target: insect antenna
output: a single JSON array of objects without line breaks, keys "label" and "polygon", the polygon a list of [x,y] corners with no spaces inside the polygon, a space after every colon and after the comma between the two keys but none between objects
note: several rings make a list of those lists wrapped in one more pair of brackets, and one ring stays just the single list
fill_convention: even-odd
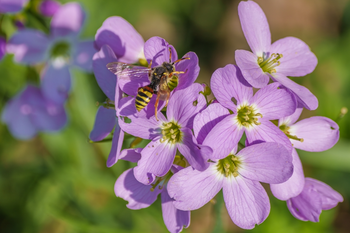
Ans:
[{"label": "insect antenna", "polygon": [[179,62],[183,60],[188,60],[191,58],[189,57],[183,57],[177,60],[170,64],[174,65],[174,64]]}]

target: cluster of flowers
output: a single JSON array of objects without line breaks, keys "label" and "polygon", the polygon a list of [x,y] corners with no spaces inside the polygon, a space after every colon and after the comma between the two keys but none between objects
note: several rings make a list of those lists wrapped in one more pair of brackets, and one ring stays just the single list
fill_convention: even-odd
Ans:
[{"label": "cluster of flowers", "polygon": [[[237,65],[230,64],[215,71],[211,78],[210,87],[194,82],[199,73],[198,58],[192,51],[184,55],[184,59],[174,64],[175,71],[181,71],[178,75],[178,85],[171,92],[168,104],[162,103],[157,110],[157,118],[154,113],[157,95],[154,95],[144,109],[137,111],[135,104],[139,88],[151,84],[148,75],[141,75],[119,72],[117,77],[105,67],[108,63],[116,62],[145,64],[145,59],[153,68],[178,59],[176,50],[163,39],[155,36],[145,42],[132,26],[121,17],[111,17],[106,20],[96,34],[95,41],[100,50],[93,56],[93,68],[98,84],[109,99],[98,109],[94,127],[90,135],[91,141],[101,141],[114,130],[111,150],[107,163],[108,168],[120,159],[137,162],[137,166],[122,173],[115,183],[115,195],[128,201],[127,208],[138,209],[149,207],[161,193],[163,217],[166,226],[170,232],[179,232],[190,224],[190,211],[200,208],[212,199],[222,189],[228,214],[236,225],[245,229],[250,229],[266,220],[270,210],[269,197],[260,182],[269,183],[273,196],[287,202],[287,206],[294,217],[304,221],[318,221],[321,211],[335,207],[343,199],[341,195],[326,184],[311,178],[305,178],[301,162],[295,148],[312,152],[328,150],[340,139],[338,125],[330,119],[323,117],[313,117],[297,121],[303,109],[315,110],[318,106],[318,100],[308,89],[293,82],[286,76],[303,76],[312,72],[316,67],[317,59],[304,42],[294,37],[283,38],[272,44],[268,22],[262,9],[254,1],[242,1],[238,7],[239,16],[243,32],[252,51],[237,50],[235,54]],[[150,141],[145,148],[132,148],[121,150],[124,133]],[[211,89],[215,97],[213,101],[206,100]],[[254,88],[260,88],[255,93]]]},{"label": "cluster of flowers", "polygon": [[[19,139],[28,139],[34,136],[41,131],[51,132],[59,130],[64,127],[67,121],[67,115],[64,106],[71,89],[71,79],[70,68],[74,66],[86,71],[92,71],[92,56],[96,51],[94,47],[93,40],[80,41],[78,38],[85,20],[85,13],[79,3],[69,3],[62,5],[52,0],[44,0],[37,9],[41,16],[51,17],[50,34],[47,35],[41,31],[25,27],[25,22],[21,22],[21,26],[17,32],[6,42],[5,38],[0,38],[0,55],[3,56],[5,52],[14,54],[14,58],[15,62],[27,65],[36,66],[40,71],[40,86],[28,84],[14,97],[7,104],[2,113],[2,121],[8,125],[9,129],[13,136]],[[4,13],[13,14],[18,13],[29,2],[25,0],[0,0],[0,12]]]}]

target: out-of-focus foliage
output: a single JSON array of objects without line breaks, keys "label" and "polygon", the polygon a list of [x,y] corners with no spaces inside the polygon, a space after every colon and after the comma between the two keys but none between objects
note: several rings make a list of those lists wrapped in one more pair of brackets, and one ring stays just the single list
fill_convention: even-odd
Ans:
[{"label": "out-of-focus foliage", "polygon": [[[73,89],[67,104],[69,119],[67,127],[58,134],[41,134],[30,141],[17,141],[11,135],[5,125],[0,124],[0,232],[5,233],[27,232],[56,233],[97,232],[167,232],[163,222],[159,201],[147,209],[133,211],[126,208],[126,201],[115,197],[113,187],[118,176],[133,164],[121,160],[110,169],[105,166],[111,143],[102,143],[88,144],[88,138],[97,109],[96,102],[103,102],[105,97],[97,84],[93,75],[76,70],[73,74]],[[87,12],[87,21],[82,37],[93,37],[96,31],[108,16],[120,15],[133,24],[146,41],[150,36],[161,36],[176,47],[180,56],[191,50],[198,54],[201,70],[198,81],[208,83],[213,70],[234,62],[234,50],[239,49],[249,49],[240,27],[237,12],[238,0],[179,0],[175,1],[153,0],[144,1],[136,0],[121,1],[117,0],[80,0]],[[304,111],[302,117],[320,115],[336,120],[342,107],[350,108],[350,2],[345,0],[317,0],[307,1],[299,0],[289,1],[257,0],[269,19],[273,40],[288,36],[295,36],[306,42],[318,58],[319,63],[314,72],[306,77],[293,79],[309,88],[319,98],[319,108],[314,111]],[[338,121],[341,134],[340,141],[331,149],[325,152],[313,153],[299,151],[304,167],[306,176],[315,178],[328,184],[343,195],[345,201],[332,210],[322,212],[319,223],[302,222],[293,218],[283,202],[271,197],[271,213],[265,222],[250,232],[347,232],[350,227],[350,187],[349,183],[350,169],[350,113]],[[36,69],[13,63],[13,56],[7,55],[0,63],[0,112],[6,102],[20,90],[26,82],[39,83],[39,76]],[[183,232],[242,232],[243,230],[235,227],[228,216],[219,193],[215,204],[211,203],[191,214],[191,226]],[[10,35],[16,30],[11,24],[9,18],[5,17],[2,25]],[[45,30],[33,16],[28,18],[31,26]],[[128,147],[133,139],[128,137],[124,143]],[[65,0],[60,3],[70,2]]]}]

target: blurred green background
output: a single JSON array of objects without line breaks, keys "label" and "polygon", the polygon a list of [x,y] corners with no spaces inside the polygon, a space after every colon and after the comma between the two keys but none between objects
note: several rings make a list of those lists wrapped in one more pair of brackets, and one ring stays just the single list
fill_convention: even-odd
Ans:
[{"label": "blurred green background", "polygon": [[[162,219],[159,199],[149,208],[135,211],[127,209],[125,200],[115,197],[113,187],[117,178],[124,170],[135,165],[121,160],[111,168],[104,166],[112,143],[88,144],[88,135],[92,128],[97,107],[95,102],[103,102],[106,98],[99,88],[93,75],[73,70],[73,89],[67,104],[69,123],[61,132],[54,134],[41,134],[28,141],[19,141],[13,138],[4,124],[0,123],[0,233],[102,233],[143,232],[167,232]],[[174,45],[180,57],[189,50],[198,53],[201,71],[197,81],[209,83],[210,77],[214,70],[229,63],[234,63],[234,53],[236,49],[249,49],[241,30],[237,12],[238,0],[103,0],[81,0],[80,2],[86,10],[88,18],[81,38],[91,38],[107,17],[117,15],[124,17],[138,30],[145,40],[153,36],[161,36]],[[320,115],[336,120],[342,107],[350,107],[350,0],[257,0],[267,16],[272,34],[273,41],[286,36],[295,36],[306,42],[319,59],[318,65],[313,73],[303,78],[293,78],[299,83],[308,87],[319,98],[319,108],[314,111],[304,111],[302,117]],[[344,201],[335,208],[322,213],[319,223],[302,222],[291,216],[284,202],[271,197],[271,212],[266,221],[250,232],[350,232],[350,113],[338,121],[341,137],[337,145],[328,151],[317,153],[299,152],[304,168],[306,176],[318,179],[328,184],[343,195]],[[219,193],[216,204],[211,203],[191,213],[191,226],[183,232],[244,232],[232,223],[222,202],[222,194]],[[12,56],[8,55],[0,63],[0,112],[6,102],[22,88],[27,81],[38,82],[37,69],[13,63]],[[9,21],[4,20],[3,25],[11,34],[15,30]],[[34,20],[28,23],[34,27],[41,26]],[[130,139],[126,139],[125,145],[130,145]]]}]

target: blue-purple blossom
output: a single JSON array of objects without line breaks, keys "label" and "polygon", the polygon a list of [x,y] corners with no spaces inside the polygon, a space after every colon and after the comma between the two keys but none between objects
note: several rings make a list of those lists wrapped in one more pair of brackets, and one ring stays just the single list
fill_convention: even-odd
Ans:
[{"label": "blue-purple blossom", "polygon": [[291,154],[292,146],[286,135],[280,129],[269,121],[290,115],[296,110],[296,102],[294,98],[288,90],[281,88],[279,83],[270,84],[259,90],[253,96],[253,89],[244,79],[239,68],[233,65],[228,65],[223,68],[217,69],[213,74],[211,80],[211,87],[214,95],[220,104],[232,111],[233,114],[228,115],[215,125],[203,141],[203,145],[207,145],[213,148],[215,159],[221,159],[227,156],[231,151],[233,145],[237,145],[243,134],[245,132],[247,139],[247,144],[250,144],[261,141],[270,142],[276,142],[285,146]]},{"label": "blue-purple blossom", "polygon": [[322,210],[327,210],[335,207],[339,202],[343,202],[343,197],[329,186],[323,182],[310,178],[305,178],[305,185],[303,191],[299,195],[288,200],[287,203],[288,208],[294,217],[298,219],[303,221],[307,221],[318,222]]},{"label": "blue-purple blossom", "polygon": [[50,31],[50,35],[46,35],[40,31],[32,29],[23,29],[14,34],[9,40],[7,46],[7,52],[14,54],[14,61],[25,64],[29,64],[46,63],[46,67],[41,75],[42,79],[42,89],[45,96],[58,103],[64,103],[71,88],[71,81],[69,67],[76,66],[84,70],[88,71],[92,70],[92,55],[96,52],[92,40],[80,41],[78,38],[85,20],[85,13],[78,3],[68,3],[61,6],[59,10],[56,12],[51,21]]},{"label": "blue-purple blossom", "polygon": [[67,117],[63,104],[57,104],[48,99],[46,99],[39,88],[31,85],[28,85],[6,104],[3,110],[1,120],[8,125],[9,130],[14,137],[25,140],[34,137],[39,131],[49,132],[53,132],[61,129],[66,125]]},{"label": "blue-purple blossom", "polygon": [[0,0],[0,13],[16,13],[22,10],[25,5],[30,1],[28,0]]},{"label": "blue-purple blossom", "polygon": [[203,95],[198,93],[203,91],[203,86],[199,84],[192,84],[191,86],[176,92],[171,96],[166,112],[167,118],[161,113],[158,114],[159,121],[153,116],[148,119],[146,116],[147,114],[145,109],[140,112],[140,114],[132,113],[135,107],[131,104],[136,101],[131,97],[123,98],[120,103],[120,112],[127,112],[128,117],[132,123],[127,123],[119,120],[119,124],[123,131],[140,138],[152,140],[141,152],[142,156],[137,166],[134,170],[134,175],[138,181],[145,184],[149,184],[153,182],[156,176],[161,177],[165,175],[170,169],[173,163],[177,149],[186,159],[190,165],[199,170],[204,170],[208,165],[206,158],[211,152],[210,148],[204,147],[200,148],[195,139],[191,130],[193,127],[193,119],[198,112],[204,109],[206,105],[206,101]]},{"label": "blue-purple blossom", "polygon": [[318,106],[318,99],[307,89],[286,77],[291,76],[295,77],[304,76],[312,72],[315,68],[317,64],[317,59],[306,44],[298,38],[288,37],[278,40],[271,45],[271,35],[268,22],[264,13],[257,3],[250,1],[241,1],[238,7],[238,12],[243,32],[252,51],[236,50],[235,57],[237,64],[240,68],[245,79],[254,87],[261,88],[267,85],[270,78],[291,90],[297,97],[299,102],[306,108],[310,110],[315,110]]}]

